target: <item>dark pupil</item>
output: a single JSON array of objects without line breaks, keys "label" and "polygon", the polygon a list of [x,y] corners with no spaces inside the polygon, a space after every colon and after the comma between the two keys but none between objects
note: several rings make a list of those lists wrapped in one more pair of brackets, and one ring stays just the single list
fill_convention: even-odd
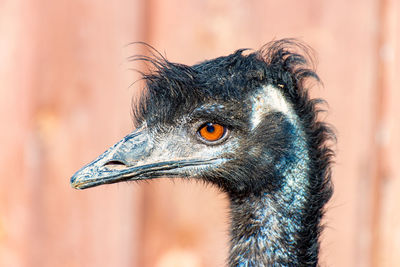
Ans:
[{"label": "dark pupil", "polygon": [[215,127],[211,124],[207,124],[207,130],[209,133],[213,133],[215,131]]}]

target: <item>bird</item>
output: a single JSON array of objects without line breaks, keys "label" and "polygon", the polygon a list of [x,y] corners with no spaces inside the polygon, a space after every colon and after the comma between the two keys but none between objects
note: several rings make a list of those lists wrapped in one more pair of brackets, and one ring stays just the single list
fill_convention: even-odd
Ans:
[{"label": "bird", "polygon": [[312,84],[321,82],[313,66],[313,49],[298,39],[287,38],[268,42],[258,50],[240,49],[228,55],[204,61],[190,66],[169,61],[163,55],[139,56],[135,59],[147,61],[152,67],[148,73],[143,73],[145,89],[133,111],[135,129],[93,161],[75,173],[70,180],[72,187],[80,189],[125,181],[138,181],[166,177],[196,180],[214,185],[228,196],[230,213],[230,248],[227,262],[229,266],[319,266],[320,235],[323,229],[322,219],[325,212],[325,205],[332,196],[333,188],[331,177],[334,153],[332,146],[336,139],[332,126],[320,119],[319,113],[325,110],[326,100],[311,98],[309,91]]}]

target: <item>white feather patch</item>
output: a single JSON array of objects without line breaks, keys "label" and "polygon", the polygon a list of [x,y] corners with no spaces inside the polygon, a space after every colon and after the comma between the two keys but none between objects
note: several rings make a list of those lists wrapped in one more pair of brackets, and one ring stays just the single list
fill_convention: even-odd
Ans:
[{"label": "white feather patch", "polygon": [[267,85],[260,88],[252,98],[251,100],[252,104],[252,108],[251,125],[252,129],[256,128],[262,120],[266,115],[272,112],[280,112],[284,114],[292,123],[297,124],[296,116],[293,109],[291,105],[285,98],[281,91],[277,88],[272,85]]}]

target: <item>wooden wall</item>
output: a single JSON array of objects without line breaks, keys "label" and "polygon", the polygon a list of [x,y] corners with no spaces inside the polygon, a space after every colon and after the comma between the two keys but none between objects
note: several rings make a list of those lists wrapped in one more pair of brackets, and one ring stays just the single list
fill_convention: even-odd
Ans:
[{"label": "wooden wall", "polygon": [[223,266],[227,255],[228,233],[228,212],[226,198],[211,187],[179,181],[174,183],[167,179],[148,184],[119,184],[80,191],[70,189],[69,177],[82,166],[133,129],[131,118],[131,99],[141,88],[140,83],[130,86],[139,76],[129,68],[142,68],[125,60],[129,55],[144,53],[142,46],[126,44],[135,41],[146,41],[167,55],[168,59],[188,64],[230,53],[238,48],[258,48],[270,40],[286,37],[300,38],[315,49],[318,60],[318,71],[324,83],[324,88],[315,88],[313,94],[329,101],[329,112],[326,119],[336,127],[338,137],[336,165],[334,171],[335,194],[328,207],[321,259],[322,266],[400,266],[400,170],[400,109],[397,103],[400,99],[400,2],[395,0],[280,1],[208,0],[201,1],[121,0],[112,1],[78,0],[5,0],[0,2],[0,117],[1,121],[0,178],[0,266]]}]

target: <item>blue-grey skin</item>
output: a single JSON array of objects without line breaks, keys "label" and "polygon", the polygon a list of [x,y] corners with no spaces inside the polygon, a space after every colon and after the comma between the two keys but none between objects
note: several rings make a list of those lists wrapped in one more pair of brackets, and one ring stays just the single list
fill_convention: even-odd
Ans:
[{"label": "blue-grey skin", "polygon": [[[293,40],[280,40],[268,45],[265,50],[244,57],[240,51],[225,58],[220,58],[191,67],[156,61],[157,75],[148,77],[150,94],[154,99],[149,98],[145,104],[147,110],[139,121],[137,129],[80,170],[71,179],[71,184],[74,188],[83,189],[103,184],[167,177],[193,178],[214,184],[227,193],[231,203],[232,235],[231,249],[228,261],[229,266],[316,266],[318,262],[320,223],[323,205],[329,200],[331,193],[329,165],[332,153],[325,141],[331,139],[329,128],[324,124],[317,121],[317,101],[310,100],[306,90],[302,86],[303,77],[317,76],[309,69],[298,69],[304,62],[304,57],[286,51],[285,44],[293,44]],[[210,122],[227,126],[223,138],[214,142],[205,141],[199,134],[200,127]],[[168,98],[172,101],[186,101],[174,103],[164,110],[164,105],[169,105]],[[233,88],[241,83],[247,88]],[[243,77],[249,77],[248,83],[243,83]],[[218,89],[220,95],[212,96]],[[185,100],[185,95],[194,94]],[[174,108],[176,113],[167,113]],[[201,95],[200,99],[190,100]],[[183,87],[177,89],[171,85]],[[211,75],[210,82],[206,80]]]},{"label": "blue-grey skin", "polygon": [[[286,117],[290,123],[287,134],[291,135],[291,142],[289,146],[290,152],[287,157],[282,157],[280,161],[276,166],[277,174],[286,178],[282,189],[272,194],[265,192],[261,199],[257,196],[247,198],[245,204],[241,201],[232,201],[233,211],[239,210],[238,214],[233,213],[233,220],[240,224],[243,216],[243,210],[247,209],[246,214],[253,214],[246,224],[248,228],[254,227],[258,229],[247,236],[248,229],[240,233],[233,234],[233,243],[240,243],[244,246],[234,246],[231,253],[236,255],[237,259],[231,259],[240,266],[260,266],[260,262],[273,266],[276,262],[282,262],[282,259],[287,258],[289,247],[282,247],[283,239],[287,243],[295,243],[295,235],[302,227],[301,221],[302,211],[305,204],[306,190],[308,183],[307,177],[309,169],[308,163],[309,161],[307,146],[304,136],[305,135],[296,117],[288,103],[279,101],[276,97],[271,96],[271,92],[277,91],[272,87],[268,87],[262,90],[262,95],[265,97],[264,112],[286,112]],[[243,252],[243,248],[259,248],[257,249],[245,249]],[[286,262],[294,262],[289,259],[285,259]],[[281,264],[276,264],[276,266],[281,266]],[[239,237],[237,241],[235,237]]]}]

